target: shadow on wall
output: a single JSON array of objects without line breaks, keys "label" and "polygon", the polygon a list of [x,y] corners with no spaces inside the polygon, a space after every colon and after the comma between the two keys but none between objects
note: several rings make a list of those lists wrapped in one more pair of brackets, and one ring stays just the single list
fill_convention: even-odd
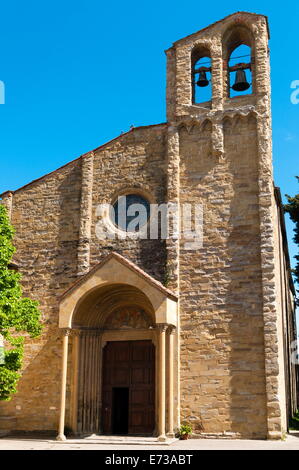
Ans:
[{"label": "shadow on wall", "polygon": [[228,323],[229,341],[223,338],[230,353],[230,360],[228,365],[229,375],[231,431],[239,434],[243,437],[258,438],[267,438],[265,379],[264,340],[263,325],[263,303],[262,299],[260,243],[258,187],[258,156],[256,128],[256,121],[253,115],[243,117],[237,116],[232,120],[227,118],[224,123],[225,154],[231,156],[228,165],[228,170],[231,175],[233,194],[230,205],[229,235],[223,256],[226,260],[230,275],[230,280],[226,287],[225,305],[226,309],[223,320]]},{"label": "shadow on wall", "polygon": [[80,165],[76,162],[28,187],[28,190],[40,195],[36,201],[34,218],[35,222],[35,233],[31,233],[26,242],[26,250],[19,249],[16,254],[20,261],[24,294],[39,300],[44,328],[42,336],[36,340],[26,339],[25,344],[25,358],[24,369],[17,388],[18,392],[9,403],[1,403],[2,410],[1,414],[17,415],[16,429],[26,431],[49,431],[57,429],[61,375],[61,358],[62,342],[58,331],[59,296],[73,283],[77,276],[77,251],[79,219],[81,176]]},{"label": "shadow on wall", "polygon": [[180,295],[181,311],[181,367],[182,419],[191,422],[194,433],[233,433],[243,438],[263,438],[267,437],[263,319],[262,305],[258,189],[258,165],[257,156],[256,121],[253,115],[243,117],[227,118],[224,123],[224,157],[220,160],[211,153],[211,128],[208,121],[202,129],[195,125],[189,130],[182,128],[180,136],[181,163],[181,202],[187,202],[191,194],[195,202],[204,204],[204,232],[203,247],[195,252],[181,251],[181,291]]},{"label": "shadow on wall", "polygon": [[[136,192],[150,193],[153,199],[159,204],[166,202],[166,179],[165,140],[164,129],[154,129],[148,130],[136,130],[128,135],[122,136],[118,143],[115,159],[110,176],[108,173],[109,165],[99,167],[95,161],[95,178],[105,178],[105,187],[100,192],[94,184],[93,205],[93,212],[98,204],[112,202],[112,198],[120,194],[133,194],[136,187]],[[91,239],[91,267],[93,267],[112,251],[116,252],[135,263],[142,269],[157,280],[163,282],[165,275],[166,255],[165,240],[160,240],[142,239],[133,240],[129,238],[121,239],[116,236],[114,239],[98,239],[95,232],[96,219],[94,212]],[[127,151],[133,147],[132,157],[127,158]],[[109,149],[110,155],[114,156],[114,147]],[[95,156],[96,160],[102,158],[99,154]],[[130,171],[127,170],[130,163]]]}]

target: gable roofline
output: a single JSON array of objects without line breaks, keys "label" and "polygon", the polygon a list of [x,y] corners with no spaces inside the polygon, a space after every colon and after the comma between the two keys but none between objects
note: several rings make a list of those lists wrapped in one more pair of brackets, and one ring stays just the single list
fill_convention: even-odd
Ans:
[{"label": "gable roofline", "polygon": [[176,41],[173,44],[170,48],[165,51],[166,52],[174,47],[181,42],[185,41],[185,40],[190,38],[213,27],[214,26],[223,22],[228,19],[238,15],[244,14],[245,15],[250,15],[258,17],[264,17],[266,21],[268,36],[269,40],[270,38],[270,31],[269,27],[268,18],[266,15],[249,12],[242,11],[238,11],[238,12],[233,13],[225,17],[220,20],[216,21],[205,27],[195,32]]},{"label": "gable roofline", "polygon": [[115,259],[123,265],[138,275],[144,278],[148,282],[168,297],[176,301],[178,300],[178,296],[170,290],[166,288],[163,284],[155,279],[150,275],[137,266],[136,264],[119,254],[120,253],[112,252],[103,259],[103,260],[94,266],[88,273],[84,275],[76,281],[60,296],[60,300],[62,300],[69,294],[83,283],[95,273],[99,269],[107,263],[110,259]]},{"label": "gable roofline", "polygon": [[0,198],[2,198],[9,193],[14,194],[24,189],[33,184],[38,182],[47,177],[52,175],[66,167],[81,159],[90,155],[102,149],[121,138],[130,134],[136,131],[149,128],[161,126],[167,126],[168,124],[166,121],[165,123],[161,123],[150,125],[134,127],[128,131],[123,133],[99,146],[94,149],[89,151],[70,161],[56,169],[48,173],[47,173],[40,177],[31,181],[20,187],[15,190],[6,190],[0,194]]}]

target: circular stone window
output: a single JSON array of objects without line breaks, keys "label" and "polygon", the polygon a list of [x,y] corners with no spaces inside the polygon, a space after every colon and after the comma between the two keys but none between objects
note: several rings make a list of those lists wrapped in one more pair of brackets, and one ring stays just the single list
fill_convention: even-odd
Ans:
[{"label": "circular stone window", "polygon": [[120,229],[126,232],[139,232],[141,229],[147,222],[150,215],[150,205],[149,201],[139,194],[131,194],[120,195],[111,207],[110,213],[110,217],[113,223]]}]

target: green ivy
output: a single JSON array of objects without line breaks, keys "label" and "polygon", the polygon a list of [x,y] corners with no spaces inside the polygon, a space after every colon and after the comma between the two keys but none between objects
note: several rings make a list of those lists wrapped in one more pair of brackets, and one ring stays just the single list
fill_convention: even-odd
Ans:
[{"label": "green ivy", "polygon": [[192,428],[190,424],[186,423],[185,424],[181,424],[179,432],[180,435],[188,434],[188,435],[192,433]]},{"label": "green ivy", "polygon": [[24,346],[24,337],[19,333],[28,333],[31,338],[37,337],[41,334],[42,326],[40,322],[40,313],[37,302],[23,296],[20,283],[21,275],[15,271],[8,268],[10,262],[15,251],[13,244],[14,229],[10,223],[5,206],[0,204],[0,333],[4,338],[6,348],[4,358],[4,364],[0,364],[0,400],[10,400],[12,396],[17,390],[16,386],[20,376],[20,371],[22,367],[22,363]]},{"label": "green ivy", "polygon": [[299,430],[299,411],[298,409],[290,419],[290,429],[297,430]]}]

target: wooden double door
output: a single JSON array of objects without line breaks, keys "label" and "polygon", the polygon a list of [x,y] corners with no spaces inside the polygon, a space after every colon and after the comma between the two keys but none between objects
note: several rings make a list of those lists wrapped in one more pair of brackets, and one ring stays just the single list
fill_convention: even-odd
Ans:
[{"label": "wooden double door", "polygon": [[108,342],[105,347],[103,353],[102,401],[102,429],[105,434],[152,434],[155,427],[155,348],[151,341],[143,340],[145,341],[116,341]]}]

